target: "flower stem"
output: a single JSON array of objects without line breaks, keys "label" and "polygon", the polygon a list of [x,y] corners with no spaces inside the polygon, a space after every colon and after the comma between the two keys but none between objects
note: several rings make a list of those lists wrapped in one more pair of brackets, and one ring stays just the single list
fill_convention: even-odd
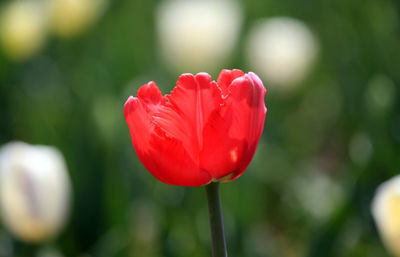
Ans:
[{"label": "flower stem", "polygon": [[221,204],[219,190],[219,184],[217,181],[216,183],[212,182],[205,187],[207,196],[209,212],[210,228],[211,232],[212,248],[212,257],[227,257],[227,252],[224,232],[224,228],[222,214]]}]

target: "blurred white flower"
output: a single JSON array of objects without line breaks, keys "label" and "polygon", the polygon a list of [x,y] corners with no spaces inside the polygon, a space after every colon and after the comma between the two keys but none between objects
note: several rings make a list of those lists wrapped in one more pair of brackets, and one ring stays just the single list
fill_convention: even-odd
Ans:
[{"label": "blurred white flower", "polygon": [[302,175],[294,179],[292,183],[289,184],[290,190],[288,190],[297,200],[297,201],[310,216],[314,224],[317,221],[325,221],[334,212],[338,205],[343,202],[344,196],[343,187],[337,182],[317,167],[311,165],[310,167],[306,167],[309,172],[302,172]]},{"label": "blurred white flower", "polygon": [[62,154],[56,148],[45,146],[35,146],[20,142],[12,142],[3,146],[0,150],[0,213],[4,224],[11,232],[22,240],[32,242],[37,242],[45,240],[56,235],[64,224],[69,209],[70,193],[71,189],[66,167]]},{"label": "blurred white flower", "polygon": [[300,82],[305,76],[309,70],[318,52],[318,48],[316,39],[308,27],[301,21],[286,17],[278,17],[260,20],[252,27],[247,41],[246,50],[247,59],[249,64],[254,71],[264,79],[266,83],[282,89],[287,89],[291,88]]},{"label": "blurred white flower", "polygon": [[388,249],[396,256],[400,257],[400,175],[399,175],[380,185],[376,192],[375,196],[372,203],[372,214],[375,220],[377,227],[384,242]]},{"label": "blurred white flower", "polygon": [[107,0],[45,0],[47,4],[48,10],[49,21],[49,25],[54,33],[62,37],[72,37],[77,35],[82,32],[95,22],[98,17],[103,11],[107,3]]},{"label": "blurred white flower", "polygon": [[24,60],[30,57],[38,51],[43,45],[45,41],[46,31],[46,20],[43,14],[42,8],[38,1],[22,0],[24,1],[9,1],[9,2],[2,11],[0,17],[0,40],[6,54],[11,58],[15,60]]},{"label": "blurred white flower", "polygon": [[176,72],[195,72],[215,70],[220,69],[224,63],[231,55],[234,47],[237,41],[242,19],[241,7],[235,1],[221,0],[204,0],[200,1],[192,0],[171,0],[163,2],[160,6],[156,15],[157,21],[156,20],[161,51],[166,63],[170,69]]}]

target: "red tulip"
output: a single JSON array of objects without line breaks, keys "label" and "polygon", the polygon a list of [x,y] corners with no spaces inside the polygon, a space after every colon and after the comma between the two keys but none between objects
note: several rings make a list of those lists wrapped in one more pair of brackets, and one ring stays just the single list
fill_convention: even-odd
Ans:
[{"label": "red tulip", "polygon": [[211,76],[207,73],[189,74],[184,74],[180,76],[175,88],[170,95],[163,96],[156,84],[152,81],[140,87],[136,97],[130,96],[124,106],[124,114],[129,127],[134,148],[140,160],[150,173],[162,182],[173,185],[192,186],[199,186],[207,184],[213,181],[231,181],[239,177],[247,168],[254,154],[262,133],[266,112],[264,101],[266,90],[258,76],[251,72],[245,74],[240,70],[222,70],[216,82],[211,80]]}]

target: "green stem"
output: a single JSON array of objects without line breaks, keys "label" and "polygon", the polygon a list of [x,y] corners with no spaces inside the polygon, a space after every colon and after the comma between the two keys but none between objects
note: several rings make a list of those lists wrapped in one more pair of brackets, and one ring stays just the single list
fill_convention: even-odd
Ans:
[{"label": "green stem", "polygon": [[221,204],[219,190],[219,183],[217,182],[215,183],[211,183],[206,186],[206,191],[208,203],[211,235],[212,245],[212,257],[227,257],[227,252],[224,232],[224,228],[222,214]]}]

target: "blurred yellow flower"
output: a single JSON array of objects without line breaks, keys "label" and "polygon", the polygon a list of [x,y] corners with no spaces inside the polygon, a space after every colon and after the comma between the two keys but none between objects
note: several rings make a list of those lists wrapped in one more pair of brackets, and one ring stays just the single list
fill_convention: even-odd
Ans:
[{"label": "blurred yellow flower", "polygon": [[11,58],[15,60],[24,60],[30,57],[38,51],[44,44],[46,35],[45,20],[40,4],[36,1],[10,1],[9,3],[2,12],[0,18],[0,40],[6,54]]},{"label": "blurred yellow flower", "polygon": [[396,256],[400,257],[400,175],[399,175],[386,182],[379,186],[372,204],[372,213],[376,223],[378,229],[385,244],[390,251]]},{"label": "blurred yellow flower", "polygon": [[56,235],[63,225],[68,212],[70,197],[70,181],[68,176],[66,166],[62,155],[56,148],[45,146],[34,146],[19,142],[13,142],[7,144],[0,149],[0,212],[3,223],[14,235],[27,242],[40,242]]},{"label": "blurred yellow flower", "polygon": [[106,0],[46,0],[48,8],[49,16],[49,25],[54,33],[59,36],[67,38],[75,36],[81,33],[96,21],[96,19],[103,10],[106,4]]}]

